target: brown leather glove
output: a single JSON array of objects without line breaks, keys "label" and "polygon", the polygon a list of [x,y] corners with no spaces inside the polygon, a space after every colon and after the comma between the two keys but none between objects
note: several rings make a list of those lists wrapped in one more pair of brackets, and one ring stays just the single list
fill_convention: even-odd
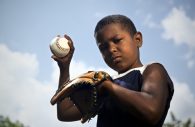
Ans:
[{"label": "brown leather glove", "polygon": [[64,99],[65,98],[70,97],[73,102],[77,107],[81,113],[82,115],[82,117],[81,122],[84,123],[88,120],[89,120],[93,117],[95,117],[100,109],[104,102],[103,100],[104,100],[102,96],[100,97],[98,93],[97,86],[101,84],[103,81],[108,80],[112,80],[112,79],[108,73],[101,71],[88,71],[88,72],[81,75],[66,83],[61,87],[57,90],[56,94],[52,97],[51,102],[52,105]]}]

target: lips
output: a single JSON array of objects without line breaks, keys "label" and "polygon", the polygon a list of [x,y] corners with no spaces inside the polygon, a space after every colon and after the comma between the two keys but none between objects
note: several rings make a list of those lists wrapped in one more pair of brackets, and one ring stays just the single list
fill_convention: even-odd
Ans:
[{"label": "lips", "polygon": [[121,61],[121,56],[112,56],[111,59],[113,62],[113,63],[117,63]]}]

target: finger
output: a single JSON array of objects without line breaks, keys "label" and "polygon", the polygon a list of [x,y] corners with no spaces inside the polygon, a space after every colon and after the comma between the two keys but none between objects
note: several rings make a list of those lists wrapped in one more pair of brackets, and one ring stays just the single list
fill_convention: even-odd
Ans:
[{"label": "finger", "polygon": [[66,34],[63,36],[70,41],[72,42],[72,39]]},{"label": "finger", "polygon": [[68,44],[70,48],[70,52],[73,53],[75,49],[73,43],[69,41]]},{"label": "finger", "polygon": [[70,41],[68,42],[70,47],[74,47],[72,39],[67,35],[65,33],[64,37]]},{"label": "finger", "polygon": [[74,47],[73,41],[72,40],[69,36],[65,34],[64,37],[69,40],[68,43],[70,47],[70,51],[73,53],[75,48]]},{"label": "finger", "polygon": [[59,58],[54,55],[53,55],[50,57],[56,61],[59,61]]}]

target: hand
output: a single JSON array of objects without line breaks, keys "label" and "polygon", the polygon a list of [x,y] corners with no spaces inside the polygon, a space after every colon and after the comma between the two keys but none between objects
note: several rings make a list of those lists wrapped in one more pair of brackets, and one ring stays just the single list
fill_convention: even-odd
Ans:
[{"label": "hand", "polygon": [[59,58],[54,55],[52,55],[52,58],[57,62],[60,69],[60,71],[62,71],[68,69],[73,55],[74,53],[75,48],[74,47],[72,39],[67,35],[65,33],[64,37],[68,40],[70,41],[68,43],[70,47],[70,51],[69,52],[65,57]]}]

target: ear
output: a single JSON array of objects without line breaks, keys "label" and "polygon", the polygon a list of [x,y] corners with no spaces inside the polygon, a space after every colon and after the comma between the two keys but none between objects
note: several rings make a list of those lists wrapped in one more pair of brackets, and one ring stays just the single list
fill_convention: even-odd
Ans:
[{"label": "ear", "polygon": [[142,33],[138,31],[134,36],[134,41],[135,41],[138,48],[140,48],[141,47],[143,42]]}]

